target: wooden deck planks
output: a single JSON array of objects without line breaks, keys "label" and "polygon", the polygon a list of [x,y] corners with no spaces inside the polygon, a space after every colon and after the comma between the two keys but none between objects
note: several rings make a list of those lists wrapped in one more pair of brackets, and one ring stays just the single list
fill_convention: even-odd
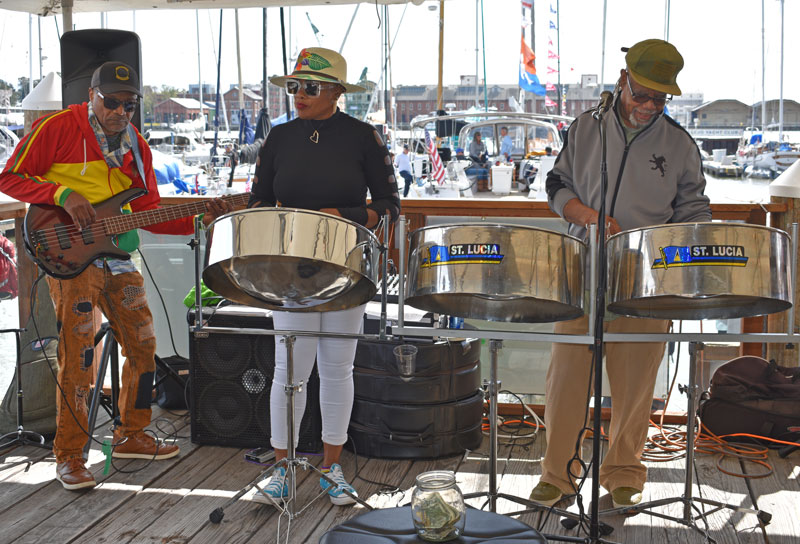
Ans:
[{"label": "wooden deck planks", "polygon": [[[277,532],[279,516],[276,509],[244,498],[227,508],[221,524],[211,524],[207,516],[261,472],[261,467],[243,461],[243,450],[190,444],[186,435],[181,440],[182,454],[178,459],[158,462],[136,474],[111,473],[95,491],[77,493],[65,491],[53,478],[54,464],[51,457],[32,465],[26,473],[23,465],[0,466],[0,490],[5,500],[0,503],[1,542],[46,542],[188,544],[303,542],[316,543],[327,530],[364,511],[360,508],[333,506],[324,495],[294,520],[286,540],[286,518],[282,518],[280,539]],[[798,452],[783,461],[773,452],[769,453],[776,472],[767,478],[746,481],[719,473],[712,457],[697,456],[695,462],[695,492],[711,499],[750,507],[754,503],[773,514],[773,521],[766,529],[769,539],[765,539],[753,515],[725,510],[712,515],[710,536],[722,544],[795,543],[800,537]],[[372,506],[393,507],[408,503],[417,474],[434,469],[457,469],[457,481],[464,492],[488,490],[488,440],[484,442],[478,452],[435,460],[387,460],[358,458],[361,479],[355,477],[355,458],[348,451],[341,456],[345,472],[360,493]],[[609,541],[655,544],[692,544],[704,541],[700,531],[642,513],[636,516],[605,515],[601,520],[614,528]],[[498,451],[499,492],[525,498],[542,472],[539,463],[546,443],[543,434],[527,449],[502,445]],[[682,496],[684,485],[684,459],[661,463],[648,463],[650,470],[644,500]],[[298,503],[304,507],[319,491],[317,475],[300,469],[298,480]],[[550,516],[539,532],[554,535],[583,536],[579,531],[564,529],[555,516]],[[520,515],[520,520],[536,527],[547,515],[537,512]],[[683,505],[678,503],[654,510],[681,517]],[[382,485],[365,480],[397,486],[402,492],[379,495]],[[497,505],[500,512],[522,509],[515,504],[501,499]],[[93,469],[98,475],[102,470],[98,452],[92,451]],[[588,481],[583,490],[584,504],[588,512],[591,492]],[[41,451],[30,448],[12,452],[10,458],[27,453],[42,455]],[[610,496],[602,489],[600,508],[610,508]],[[182,417],[167,414],[168,418],[184,426]],[[584,444],[586,454],[591,448],[591,439]],[[322,460],[316,456],[309,461],[317,465]],[[179,430],[188,436],[188,425]],[[479,506],[485,499],[470,501]],[[122,467],[142,461],[127,461]]]},{"label": "wooden deck planks", "polygon": [[[747,484],[758,508],[772,514],[771,522],[765,527],[769,544],[796,544],[800,539],[800,451],[797,451],[782,460],[774,450],[770,451],[769,462],[773,468],[773,473],[767,477],[747,480]],[[764,468],[745,463],[742,467],[744,471],[751,474],[760,473]]]},{"label": "wooden deck planks", "polygon": [[[718,456],[714,455],[696,454],[694,463],[696,476],[695,480],[694,497],[700,497],[741,508],[752,509],[753,505],[745,479],[724,474],[716,466]],[[710,528],[709,534],[720,542],[748,544],[763,542],[763,534],[757,516],[751,513],[739,512],[728,508],[724,509],[707,517]],[[740,472],[740,467],[736,459],[732,459],[726,467],[733,472]],[[698,504],[702,511],[707,511],[714,506],[702,506]]]},{"label": "wooden deck planks", "polygon": [[93,537],[106,541],[120,544],[133,541],[151,541],[158,542],[167,537],[171,539],[192,535],[192,531],[185,531],[188,509],[177,507],[179,503],[195,489],[201,487],[205,480],[234,456],[238,457],[240,452],[229,448],[215,447],[206,447],[201,455],[181,455],[179,463],[171,470],[156,480],[149,486],[129,499],[117,512],[112,512],[101,520],[92,531]]}]

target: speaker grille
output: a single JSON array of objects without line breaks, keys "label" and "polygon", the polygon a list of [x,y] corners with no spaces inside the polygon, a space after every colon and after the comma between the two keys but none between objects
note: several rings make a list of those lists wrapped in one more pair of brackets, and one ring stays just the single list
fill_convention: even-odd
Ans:
[{"label": "speaker grille", "polygon": [[237,385],[229,382],[217,381],[208,384],[201,392],[198,404],[198,420],[202,421],[210,432],[221,437],[236,438],[246,431],[250,425],[253,415],[253,405],[246,391]]},{"label": "speaker grille", "polygon": [[[274,337],[267,335],[248,335],[212,333],[206,338],[190,338],[191,422],[192,442],[199,444],[219,445],[244,448],[251,447],[268,446],[271,433],[269,400],[274,369]],[[307,397],[306,410],[301,424],[298,451],[315,452],[322,450],[321,433],[321,418],[319,406],[319,378],[315,365],[307,385]],[[222,326],[252,327],[243,317],[237,324],[227,323]]]}]

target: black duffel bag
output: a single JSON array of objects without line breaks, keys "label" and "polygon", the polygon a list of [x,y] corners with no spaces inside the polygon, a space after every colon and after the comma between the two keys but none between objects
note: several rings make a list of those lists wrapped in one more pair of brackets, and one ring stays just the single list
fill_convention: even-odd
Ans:
[{"label": "black duffel bag", "polygon": [[[800,368],[781,366],[756,356],[742,356],[734,359],[719,367],[712,377],[709,391],[702,395],[698,413],[702,423],[707,430],[718,436],[741,433],[755,435],[780,440],[796,442],[800,436],[796,429],[800,426]],[[760,441],[747,437],[730,437],[725,440],[740,442],[758,442],[774,447],[783,446],[770,441]]]}]

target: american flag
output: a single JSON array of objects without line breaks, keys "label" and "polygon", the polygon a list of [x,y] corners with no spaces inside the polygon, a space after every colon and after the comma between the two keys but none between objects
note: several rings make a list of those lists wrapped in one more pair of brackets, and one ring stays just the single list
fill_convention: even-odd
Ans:
[{"label": "american flag", "polygon": [[431,171],[430,176],[437,181],[438,184],[443,184],[445,180],[445,171],[437,150],[434,140],[431,137],[427,129],[425,132],[425,137],[427,150],[431,161]]}]

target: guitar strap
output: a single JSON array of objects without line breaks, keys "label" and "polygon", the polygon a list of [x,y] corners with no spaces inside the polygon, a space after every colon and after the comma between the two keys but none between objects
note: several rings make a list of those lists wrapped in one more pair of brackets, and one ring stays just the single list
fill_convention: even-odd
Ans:
[{"label": "guitar strap", "polygon": [[144,171],[143,163],[140,152],[138,136],[136,131],[132,125],[128,123],[127,130],[131,140],[131,149],[133,153],[138,172],[143,182],[145,193],[148,193],[147,182]]}]

